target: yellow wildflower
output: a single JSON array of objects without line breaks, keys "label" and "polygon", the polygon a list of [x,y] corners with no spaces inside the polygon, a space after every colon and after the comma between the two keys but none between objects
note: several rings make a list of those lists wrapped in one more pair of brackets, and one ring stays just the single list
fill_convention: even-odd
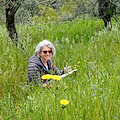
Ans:
[{"label": "yellow wildflower", "polygon": [[60,104],[65,105],[69,104],[69,101],[64,99],[62,100],[60,100]]},{"label": "yellow wildflower", "polygon": [[56,80],[60,80],[61,78],[57,75],[53,75],[52,74],[51,79]]},{"label": "yellow wildflower", "polygon": [[58,80],[62,79],[57,75],[54,75],[46,74],[41,77],[43,79],[49,79]]},{"label": "yellow wildflower", "polygon": [[46,74],[41,77],[43,79],[51,79],[51,75],[50,74]]}]

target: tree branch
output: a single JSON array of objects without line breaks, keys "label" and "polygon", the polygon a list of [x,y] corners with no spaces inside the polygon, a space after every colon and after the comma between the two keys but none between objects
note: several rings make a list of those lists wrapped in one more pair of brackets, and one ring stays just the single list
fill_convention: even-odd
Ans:
[{"label": "tree branch", "polygon": [[110,2],[114,5],[120,10],[120,9],[114,2],[110,0]]}]

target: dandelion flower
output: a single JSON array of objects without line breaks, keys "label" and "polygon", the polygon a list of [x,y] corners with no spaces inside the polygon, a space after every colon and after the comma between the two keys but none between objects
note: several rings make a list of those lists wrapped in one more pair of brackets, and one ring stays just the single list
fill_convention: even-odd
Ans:
[{"label": "dandelion flower", "polygon": [[65,99],[61,100],[60,99],[60,104],[65,105],[69,104],[69,101]]},{"label": "dandelion flower", "polygon": [[56,80],[60,80],[61,78],[57,75],[51,75],[51,79]]},{"label": "dandelion flower", "polygon": [[46,74],[41,77],[43,79],[51,79],[51,75],[50,74]]},{"label": "dandelion flower", "polygon": [[58,75],[54,75],[46,74],[41,77],[43,79],[47,79],[47,80],[51,79],[56,80],[60,80],[61,79]]}]

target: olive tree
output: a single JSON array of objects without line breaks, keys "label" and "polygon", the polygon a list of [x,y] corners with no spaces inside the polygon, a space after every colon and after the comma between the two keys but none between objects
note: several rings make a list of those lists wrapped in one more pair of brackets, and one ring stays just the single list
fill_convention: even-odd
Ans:
[{"label": "olive tree", "polygon": [[115,13],[116,15],[116,9],[119,7],[114,3],[117,1],[105,0],[98,0],[98,8],[99,16],[103,19],[105,27],[108,27],[109,23],[111,28],[112,28],[111,20],[111,16],[112,18]]},{"label": "olive tree", "polygon": [[6,0],[5,3],[6,9],[5,7],[6,13],[6,26],[9,32],[9,35],[12,40],[16,45],[17,47],[18,39],[18,35],[15,25],[15,15],[17,11],[22,4],[24,0]]}]

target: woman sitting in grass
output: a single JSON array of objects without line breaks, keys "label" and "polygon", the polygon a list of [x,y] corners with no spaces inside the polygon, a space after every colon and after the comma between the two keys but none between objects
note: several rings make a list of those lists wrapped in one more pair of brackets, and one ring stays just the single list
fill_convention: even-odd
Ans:
[{"label": "woman sitting in grass", "polygon": [[[27,84],[34,82],[37,85],[39,85],[40,80],[41,80],[41,76],[45,74],[51,74],[60,75],[64,74],[65,69],[66,69],[68,68],[64,68],[64,69],[60,71],[54,64],[50,58],[54,56],[56,52],[55,49],[54,45],[49,41],[48,40],[44,40],[40,42],[37,46],[35,51],[35,55],[34,55],[29,59],[29,63],[27,73]],[[42,81],[42,82],[46,84],[47,84],[50,83],[45,80]]]}]

